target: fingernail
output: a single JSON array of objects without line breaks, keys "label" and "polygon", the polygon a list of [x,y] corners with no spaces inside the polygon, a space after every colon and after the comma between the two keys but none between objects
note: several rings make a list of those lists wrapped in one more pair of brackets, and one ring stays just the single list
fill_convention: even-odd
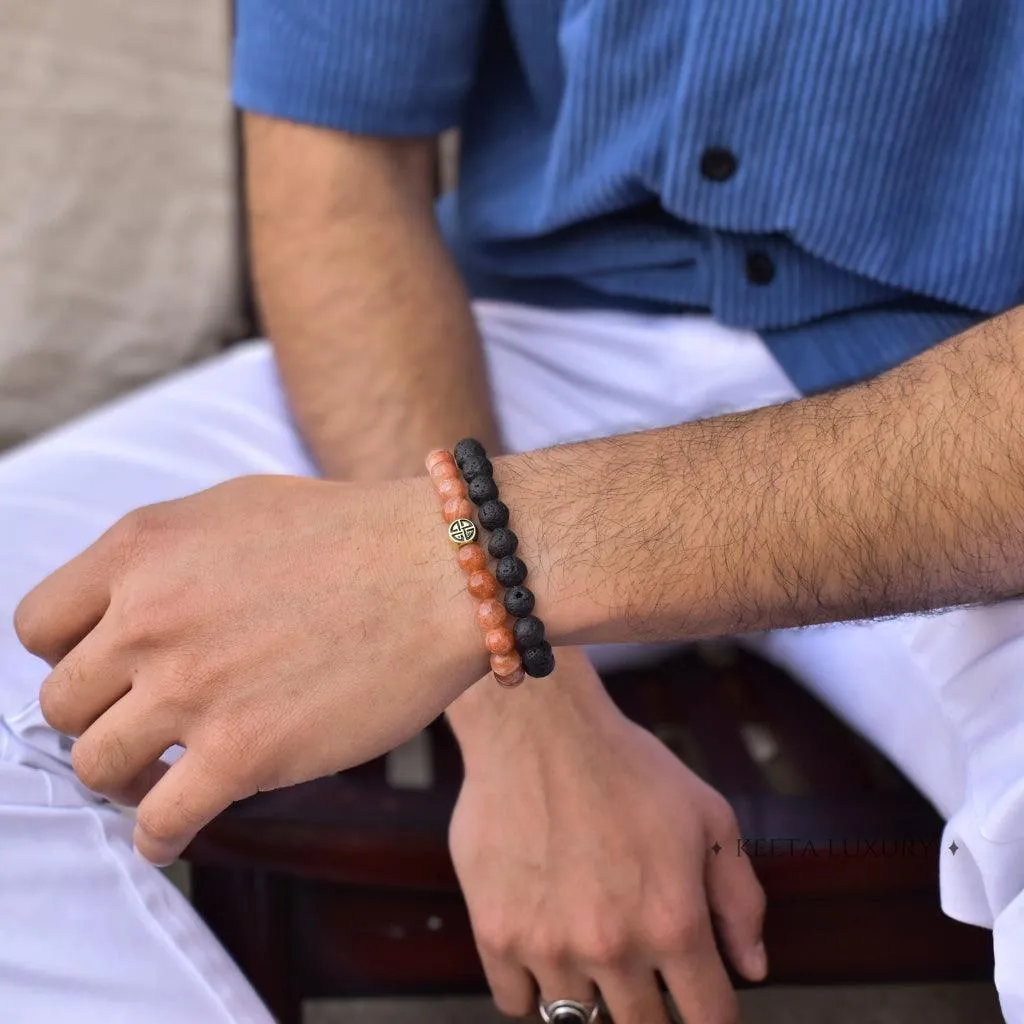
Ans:
[{"label": "fingernail", "polygon": [[152,865],[158,868],[164,868],[168,867],[174,862],[176,858],[168,855],[167,859],[152,859],[143,854],[135,843],[133,843],[133,851],[139,858]]},{"label": "fingernail", "polygon": [[753,979],[759,980],[767,976],[768,966],[767,953],[763,941],[759,941],[750,952],[747,959],[748,963],[748,970]]}]

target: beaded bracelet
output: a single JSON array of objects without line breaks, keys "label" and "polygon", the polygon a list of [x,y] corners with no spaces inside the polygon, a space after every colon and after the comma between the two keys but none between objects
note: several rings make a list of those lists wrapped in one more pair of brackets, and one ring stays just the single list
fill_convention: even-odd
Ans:
[{"label": "beaded bracelet", "polygon": [[508,624],[508,615],[502,602],[497,599],[499,585],[495,576],[487,570],[487,555],[477,541],[478,529],[473,519],[473,507],[467,495],[467,487],[451,453],[445,450],[436,450],[427,455],[426,466],[443,505],[442,515],[448,526],[448,538],[458,546],[458,563],[468,575],[468,590],[481,601],[477,611],[477,619],[482,628],[486,630],[485,645],[490,654],[490,666],[496,681],[505,688],[520,685],[525,676],[520,655],[516,652],[514,635]]},{"label": "beaded bracelet", "polygon": [[[550,674],[554,667],[554,654],[544,639],[544,625],[532,613],[535,601],[531,592],[522,585],[527,573],[525,564],[514,555],[519,541],[508,527],[509,510],[499,499],[491,465],[482,446],[477,441],[467,440],[459,443],[454,454],[445,450],[431,451],[426,460],[427,470],[443,503],[442,515],[448,526],[448,538],[458,546],[458,562],[468,576],[468,590],[481,601],[477,611],[478,622],[486,632],[485,645],[490,655],[490,666],[496,681],[505,688],[519,685],[527,674],[538,677]],[[473,518],[474,504],[478,505],[480,523],[492,533],[488,549],[498,562],[495,574],[487,571],[487,555],[477,541],[478,530]],[[477,455],[478,460],[467,467],[458,465],[457,458]],[[497,596],[501,586],[507,588],[502,601]]]},{"label": "beaded bracelet", "polygon": [[488,551],[497,561],[494,577],[505,590],[503,603],[506,611],[514,617],[513,638],[521,659],[524,673],[532,677],[545,677],[555,669],[555,659],[551,646],[545,639],[545,629],[541,620],[534,614],[535,596],[524,584],[528,573],[526,564],[517,556],[518,538],[508,525],[510,515],[507,506],[500,501],[498,488],[493,476],[493,467],[482,444],[474,439],[468,438],[459,442],[454,448],[454,460],[466,483],[468,497],[478,508],[481,525],[490,533]]}]

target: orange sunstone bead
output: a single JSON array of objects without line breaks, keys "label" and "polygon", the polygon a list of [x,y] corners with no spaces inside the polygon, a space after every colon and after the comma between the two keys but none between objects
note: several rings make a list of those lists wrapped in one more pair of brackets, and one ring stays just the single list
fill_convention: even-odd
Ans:
[{"label": "orange sunstone bead", "polygon": [[502,603],[494,598],[482,600],[477,610],[477,618],[481,627],[488,630],[504,625],[507,617],[506,611]]},{"label": "orange sunstone bead", "polygon": [[490,661],[491,670],[497,676],[506,677],[511,675],[522,667],[522,662],[519,654],[515,651],[505,654],[492,654]]},{"label": "orange sunstone bead", "polygon": [[454,458],[451,452],[444,449],[439,449],[430,452],[425,459],[425,464],[429,473],[433,476],[433,471],[436,466],[443,463],[448,463],[455,465]]},{"label": "orange sunstone bead", "polygon": [[430,476],[437,488],[442,481],[449,480],[461,481],[461,474],[454,462],[448,463],[443,462],[435,465],[430,471]]},{"label": "orange sunstone bead", "polygon": [[503,626],[488,631],[485,637],[485,646],[489,653],[496,655],[506,655],[513,651],[515,646],[514,634],[511,629]]},{"label": "orange sunstone bead", "polygon": [[496,682],[501,686],[507,688],[512,688],[520,685],[525,680],[525,670],[521,667],[514,672],[506,676],[494,675]]},{"label": "orange sunstone bead", "polygon": [[469,592],[475,597],[482,600],[492,598],[498,593],[499,586],[495,577],[492,573],[485,570],[478,570],[471,574],[468,581]]},{"label": "orange sunstone bead", "polygon": [[460,567],[469,574],[485,569],[487,564],[487,557],[482,547],[476,543],[471,543],[458,548],[457,557]]},{"label": "orange sunstone bead", "polygon": [[474,512],[474,507],[468,498],[455,498],[447,500],[443,507],[442,514],[445,522],[450,524],[459,518],[471,519]]},{"label": "orange sunstone bead", "polygon": [[445,502],[455,498],[467,498],[467,492],[465,482],[459,477],[448,477],[435,481],[437,493],[441,498]]}]

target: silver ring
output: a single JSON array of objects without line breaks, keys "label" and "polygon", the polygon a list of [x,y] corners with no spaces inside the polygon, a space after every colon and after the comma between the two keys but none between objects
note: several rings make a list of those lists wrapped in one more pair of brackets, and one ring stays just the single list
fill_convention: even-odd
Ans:
[{"label": "silver ring", "polygon": [[600,1009],[597,1004],[585,1004],[573,1000],[563,999],[547,1002],[542,999],[539,1003],[539,1010],[542,1021],[546,1024],[593,1024],[599,1017]]}]

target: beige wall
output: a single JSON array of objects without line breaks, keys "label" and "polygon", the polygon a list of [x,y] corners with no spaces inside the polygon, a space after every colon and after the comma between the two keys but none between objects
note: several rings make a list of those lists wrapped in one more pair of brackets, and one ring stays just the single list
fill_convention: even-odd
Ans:
[{"label": "beige wall", "polygon": [[228,95],[229,4],[218,0],[2,0],[0,19],[0,446],[32,434],[214,349],[238,329],[233,124]]}]

